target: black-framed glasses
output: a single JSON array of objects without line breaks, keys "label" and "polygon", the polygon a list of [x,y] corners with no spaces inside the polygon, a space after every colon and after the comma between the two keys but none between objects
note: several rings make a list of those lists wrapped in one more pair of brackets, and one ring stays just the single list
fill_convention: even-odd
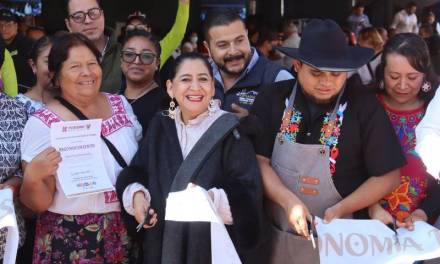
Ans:
[{"label": "black-framed glasses", "polygon": [[124,62],[128,63],[132,63],[137,59],[135,58],[139,57],[139,61],[141,64],[148,65],[152,64],[156,56],[155,54],[150,52],[136,53],[132,51],[127,50],[123,50],[121,53],[121,57]]},{"label": "black-framed glasses", "polygon": [[97,7],[87,10],[87,12],[81,11],[76,12],[68,16],[76,23],[84,23],[85,20],[87,15],[91,20],[96,20],[100,18],[102,14],[102,9],[98,7]]}]

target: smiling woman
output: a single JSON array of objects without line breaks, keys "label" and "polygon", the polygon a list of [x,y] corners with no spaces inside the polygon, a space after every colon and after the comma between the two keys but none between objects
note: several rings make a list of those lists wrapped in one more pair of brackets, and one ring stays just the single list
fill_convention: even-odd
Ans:
[{"label": "smiling woman", "polygon": [[[79,33],[65,34],[54,41],[49,57],[49,70],[53,78],[54,91],[58,94],[57,100],[52,100],[43,108],[33,114],[26,125],[21,144],[22,159],[25,166],[24,183],[21,190],[21,201],[29,208],[41,214],[37,221],[33,263],[64,263],[88,261],[102,263],[127,263],[131,245],[126,229],[120,218],[120,205],[114,192],[101,193],[68,199],[60,189],[60,185],[55,176],[59,164],[61,160],[60,155],[56,150],[50,147],[50,126],[56,122],[79,120],[78,116],[71,111],[75,108],[91,119],[102,119],[101,132],[106,144],[102,144],[102,155],[107,173],[113,185],[123,165],[114,152],[119,153],[125,163],[129,163],[137,149],[141,133],[141,127],[124,97],[99,92],[102,75],[99,59],[99,53],[87,37]],[[109,144],[114,146],[112,151],[108,148]],[[70,103],[72,107],[66,107]]]},{"label": "smiling woman", "polygon": [[[117,192],[126,212],[135,218],[138,223],[144,223],[145,214],[149,213],[152,217],[143,227],[149,230],[143,234],[144,263],[152,264],[167,263],[176,263],[207,264],[215,262],[215,255],[211,256],[211,236],[214,236],[213,244],[219,240],[211,233],[210,222],[186,222],[166,221],[165,216],[168,209],[165,202],[168,196],[185,188],[190,182],[207,190],[220,218],[229,228],[234,246],[227,246],[228,252],[233,252],[235,246],[240,253],[244,253],[240,250],[248,249],[257,243],[260,230],[262,211],[260,180],[255,155],[250,142],[245,134],[239,134],[240,127],[235,116],[219,109],[213,100],[214,90],[212,71],[210,65],[203,56],[195,53],[189,53],[180,56],[176,61],[167,84],[168,93],[173,99],[167,114],[158,114],[151,121],[146,135],[131,165],[123,170],[117,181]],[[223,255],[221,260],[217,259],[218,263],[228,263]],[[193,200],[184,205],[193,206]],[[180,105],[176,109],[174,99]],[[188,172],[197,167],[194,173]]]}]

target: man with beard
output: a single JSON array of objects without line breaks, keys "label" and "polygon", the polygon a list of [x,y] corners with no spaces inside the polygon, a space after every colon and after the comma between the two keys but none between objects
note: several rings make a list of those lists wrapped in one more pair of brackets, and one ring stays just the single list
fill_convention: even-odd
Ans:
[{"label": "man with beard", "polygon": [[342,29],[333,20],[312,20],[305,26],[299,48],[280,48],[286,55],[294,58],[294,68],[297,74],[297,79],[276,83],[262,90],[256,100],[250,113],[260,120],[262,132],[256,139],[254,144],[261,172],[267,202],[266,207],[271,223],[268,227],[270,234],[255,254],[256,259],[250,263],[289,263],[300,264],[319,263],[318,249],[314,250],[310,240],[308,222],[314,224],[313,216],[318,216],[328,222],[336,218],[365,217],[359,211],[378,201],[399,185],[400,175],[399,169],[405,162],[398,140],[386,114],[373,93],[347,80],[347,73],[356,69],[368,62],[373,55],[373,51],[367,48],[348,46]]},{"label": "man with beard", "polygon": [[417,9],[417,4],[414,2],[409,2],[406,7],[394,15],[393,21],[390,27],[390,28],[395,30],[395,34],[404,33],[418,33],[418,25],[416,13]]},{"label": "man with beard", "polygon": [[234,113],[240,117],[247,116],[248,112],[254,101],[261,87],[278,81],[287,80],[293,78],[291,74],[280,66],[259,55],[255,48],[251,47],[244,21],[238,14],[227,10],[213,10],[207,17],[204,28],[205,41],[204,44],[208,51],[211,58],[216,82],[216,98],[221,100],[223,109]]}]

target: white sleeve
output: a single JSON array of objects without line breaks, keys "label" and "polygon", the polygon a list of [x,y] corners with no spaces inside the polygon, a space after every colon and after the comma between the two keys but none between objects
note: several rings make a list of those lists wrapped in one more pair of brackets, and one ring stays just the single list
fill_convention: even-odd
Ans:
[{"label": "white sleeve", "polygon": [[25,126],[22,137],[21,142],[21,159],[27,162],[31,162],[34,157],[47,148],[50,147],[50,128],[37,118],[32,115],[28,120]]},{"label": "white sleeve", "polygon": [[416,149],[417,152],[420,156],[424,163],[427,168],[427,172],[433,176],[438,179],[440,177],[439,172],[440,174],[440,90],[438,89],[433,99],[428,106],[426,113],[423,119],[416,128],[416,138],[417,142]]},{"label": "white sleeve", "polygon": [[141,191],[144,193],[146,199],[150,204],[151,198],[149,191],[142,185],[138,183],[132,183],[126,187],[123,193],[123,204],[124,208],[127,212],[129,214],[133,216],[135,215],[135,213],[133,205],[133,197],[136,192]]},{"label": "white sleeve", "polygon": [[129,103],[125,97],[125,96],[120,95],[120,97],[121,97],[127,114],[130,120],[133,124],[135,132],[135,137],[137,141],[140,141],[142,138],[142,127],[133,111],[131,104]]}]

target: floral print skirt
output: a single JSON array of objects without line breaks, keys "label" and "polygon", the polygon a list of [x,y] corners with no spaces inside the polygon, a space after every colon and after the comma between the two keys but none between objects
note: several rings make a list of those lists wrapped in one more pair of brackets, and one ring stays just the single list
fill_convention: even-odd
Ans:
[{"label": "floral print skirt", "polygon": [[120,212],[115,212],[103,214],[69,215],[62,215],[50,212],[46,212],[41,214],[37,222],[33,258],[33,263],[44,264],[64,264],[68,263],[83,264],[120,263],[129,263],[129,257],[131,254],[131,241],[128,236]]}]

